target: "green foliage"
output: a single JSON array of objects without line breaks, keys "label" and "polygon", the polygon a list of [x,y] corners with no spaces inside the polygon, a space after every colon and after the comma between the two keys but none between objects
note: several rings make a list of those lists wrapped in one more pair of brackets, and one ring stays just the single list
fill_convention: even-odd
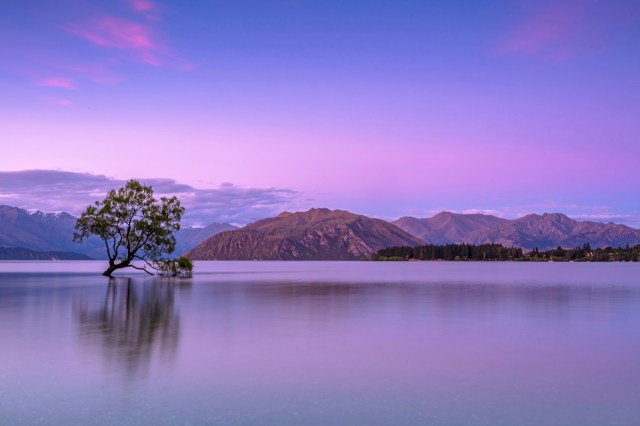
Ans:
[{"label": "green foliage", "polygon": [[624,262],[635,262],[640,261],[640,245],[630,246],[615,248],[609,247],[592,249],[588,242],[581,247],[576,247],[572,249],[564,249],[560,247],[542,252],[536,249],[528,253],[528,260],[537,261],[568,261],[583,262],[587,261],[594,262],[607,262],[611,261]]},{"label": "green foliage", "polygon": [[153,268],[152,262],[161,258],[164,253],[173,253],[176,242],[173,233],[179,230],[184,209],[176,197],[161,197],[159,201],[153,197],[153,189],[134,180],[129,180],[125,186],[117,190],[111,190],[103,201],[98,201],[88,207],[77,220],[74,241],[81,242],[93,234],[104,240],[110,267],[103,273],[108,277],[116,269],[131,267],[150,273],[146,268],[133,265],[132,262],[137,260]]},{"label": "green foliage", "polygon": [[395,256],[390,256],[390,257],[374,254],[372,260],[379,261],[406,261],[409,259],[405,257]]},{"label": "green foliage", "polygon": [[159,275],[174,277],[190,277],[193,269],[193,263],[188,257],[181,256],[176,259],[159,259],[154,261],[153,264],[154,268],[161,274]]},{"label": "green foliage", "polygon": [[523,253],[521,248],[506,248],[499,244],[485,244],[481,245],[461,244],[457,244],[437,245],[429,244],[424,246],[411,247],[405,246],[393,247],[382,249],[373,255],[373,260],[389,260],[393,259],[406,260],[444,260],[451,261],[488,260],[514,260],[523,258]]},{"label": "green foliage", "polygon": [[414,247],[400,246],[381,249],[372,256],[372,260],[413,260],[498,261],[571,261],[580,262],[591,261],[595,262],[618,261],[640,261],[640,244],[633,247],[615,248],[611,247],[592,249],[588,242],[581,247],[576,247],[572,249],[567,249],[560,247],[542,252],[537,248],[525,254],[522,249],[513,247],[507,248],[499,244],[486,244],[478,245],[468,244],[426,245]]},{"label": "green foliage", "polygon": [[187,272],[192,272],[193,268],[193,264],[191,260],[191,259],[188,258],[183,256],[181,256],[177,259],[178,267],[179,268]]}]

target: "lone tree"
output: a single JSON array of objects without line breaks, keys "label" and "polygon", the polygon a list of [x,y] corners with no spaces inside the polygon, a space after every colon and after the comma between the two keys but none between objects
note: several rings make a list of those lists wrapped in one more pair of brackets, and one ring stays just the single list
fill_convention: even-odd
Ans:
[{"label": "lone tree", "polygon": [[91,235],[96,235],[104,241],[110,265],[103,274],[110,277],[115,270],[130,267],[152,274],[146,267],[135,266],[132,262],[141,261],[151,268],[155,268],[153,264],[162,258],[163,253],[173,253],[176,242],[173,232],[179,230],[184,209],[176,197],[163,197],[158,201],[153,196],[153,189],[134,180],[129,180],[125,186],[117,190],[111,190],[103,201],[88,206],[77,221],[73,240],[80,243]]}]

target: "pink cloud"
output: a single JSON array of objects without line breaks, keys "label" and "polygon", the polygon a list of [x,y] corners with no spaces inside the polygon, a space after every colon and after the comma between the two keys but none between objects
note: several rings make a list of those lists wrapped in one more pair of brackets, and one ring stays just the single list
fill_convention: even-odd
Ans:
[{"label": "pink cloud", "polygon": [[132,9],[136,12],[140,13],[150,20],[155,20],[159,19],[159,9],[156,4],[149,0],[129,0],[130,5]]},{"label": "pink cloud", "polygon": [[37,86],[51,87],[68,89],[70,90],[76,87],[73,81],[69,79],[62,77],[56,76],[52,76],[54,77],[49,77],[41,80],[37,82]]},{"label": "pink cloud", "polygon": [[156,9],[156,6],[151,1],[147,0],[131,0],[130,2],[132,7],[135,11],[142,12],[148,12]]},{"label": "pink cloud", "polygon": [[584,8],[576,7],[570,7],[565,4],[555,4],[546,8],[517,27],[512,36],[502,47],[503,52],[527,52],[531,53],[538,52],[550,45],[565,41],[577,32],[581,31],[581,19],[584,14]]},{"label": "pink cloud", "polygon": [[498,53],[519,53],[537,55],[557,60],[565,60],[578,54],[590,51],[600,51],[611,42],[617,32],[630,23],[635,9],[624,4],[613,5],[590,0],[568,0],[570,1],[548,3],[512,28],[509,35],[498,47]]},{"label": "pink cloud", "polygon": [[83,25],[68,26],[67,30],[76,35],[101,47],[117,49],[130,53],[138,60],[145,63],[153,65],[160,65],[158,54],[162,49],[151,30],[148,26],[135,22],[111,16],[105,16],[101,18]]}]

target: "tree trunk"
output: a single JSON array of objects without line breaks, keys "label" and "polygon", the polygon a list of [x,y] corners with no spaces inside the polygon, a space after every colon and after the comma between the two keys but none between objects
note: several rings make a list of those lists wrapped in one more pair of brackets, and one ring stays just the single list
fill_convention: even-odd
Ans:
[{"label": "tree trunk", "polygon": [[111,275],[115,270],[123,268],[128,267],[130,262],[128,261],[124,261],[118,264],[116,264],[112,261],[109,262],[109,267],[104,271],[103,276],[111,277]]}]

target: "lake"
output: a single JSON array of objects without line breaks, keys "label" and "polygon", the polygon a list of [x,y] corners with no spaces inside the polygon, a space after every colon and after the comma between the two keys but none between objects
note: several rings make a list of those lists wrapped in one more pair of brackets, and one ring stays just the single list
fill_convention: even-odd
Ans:
[{"label": "lake", "polygon": [[101,276],[103,262],[0,262],[0,425],[470,425],[639,425],[640,421],[640,264],[624,263],[370,262],[197,262],[192,280],[149,278],[134,272],[109,280]]}]

